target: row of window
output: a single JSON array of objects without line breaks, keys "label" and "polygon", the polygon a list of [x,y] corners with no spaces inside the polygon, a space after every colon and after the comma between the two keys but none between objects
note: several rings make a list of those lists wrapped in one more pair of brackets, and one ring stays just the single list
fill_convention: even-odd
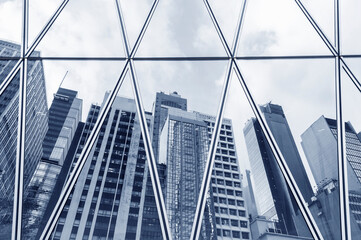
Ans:
[{"label": "row of window", "polygon": [[217,229],[217,236],[221,236],[223,235],[225,237],[232,237],[236,239],[240,239],[242,234],[242,239],[249,239],[249,232],[243,232],[241,233],[240,231],[236,231],[226,230]]}]

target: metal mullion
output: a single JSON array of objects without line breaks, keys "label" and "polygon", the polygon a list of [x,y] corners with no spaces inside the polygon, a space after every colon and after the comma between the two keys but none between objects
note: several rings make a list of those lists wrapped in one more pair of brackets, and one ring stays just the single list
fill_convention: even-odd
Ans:
[{"label": "metal mullion", "polygon": [[26,119],[26,98],[27,66],[27,61],[26,59],[22,62],[22,66],[20,67],[20,71],[19,98],[18,96],[19,102],[18,110],[19,118],[18,116],[17,139],[17,147],[16,158],[15,175],[14,198],[13,212],[12,231],[11,239],[16,240],[21,239],[22,221],[22,212],[24,183],[23,179],[25,155]]},{"label": "metal mullion", "polygon": [[128,70],[129,60],[127,60],[125,64],[118,80],[103,106],[98,118],[86,142],[79,158],[60,195],[52,213],[48,220],[46,225],[41,235],[40,240],[49,239],[54,229],[60,215],[71,192],[74,187],[89,156],[98,136],[102,126],[105,120],[107,115],[110,111],[113,103],[124,81],[124,79]]},{"label": "metal mullion", "polygon": [[135,57],[131,59],[135,61],[223,61],[228,60],[231,58],[229,57]]},{"label": "metal mullion", "polygon": [[[28,26],[29,4],[28,0],[23,0],[22,12],[22,32],[21,47],[20,54],[22,59],[20,76],[19,85],[18,108],[17,147],[16,152],[15,175],[15,180],[13,206],[13,212],[12,229],[11,240],[20,240],[22,231],[22,219],[23,201],[24,179],[24,168],[25,156],[26,120],[26,115],[27,81],[27,59],[23,57],[25,57],[25,53],[27,48],[28,36]],[[13,78],[9,78],[9,84],[15,76],[17,71],[15,69]]]},{"label": "metal mullion", "polygon": [[26,57],[30,57],[30,56],[43,38],[53,24],[65,7],[69,1],[70,0],[64,0],[62,3],[54,13],[46,24],[35,39],[27,50],[25,55]]},{"label": "metal mullion", "polygon": [[[334,56],[336,57],[340,57],[343,64],[348,70],[351,74],[352,73],[351,71],[344,60],[340,52],[340,46],[337,46],[337,51],[335,48],[328,39],[316,22],[312,17],[305,7],[303,5],[301,1],[302,0],[295,0],[296,3],[304,14],[314,29],[318,34],[329,49]],[[338,42],[335,44],[339,45],[338,40],[339,42],[340,35],[338,31],[339,31],[339,29],[335,29],[336,36],[335,40]],[[358,84],[355,85],[361,85],[360,81],[352,74],[353,78],[351,79]],[[338,20],[335,19],[335,21],[340,21],[339,20],[339,14],[338,14],[334,17],[338,19]],[[340,7],[336,6],[334,6],[338,8],[334,10],[339,12],[339,8]],[[339,23],[334,25],[336,26],[335,27],[339,28]]]},{"label": "metal mullion", "polygon": [[[200,232],[202,220],[203,215],[206,201],[206,195],[209,189],[210,182],[211,178],[211,174],[215,159],[215,155],[217,147],[218,139],[220,132],[221,124],[223,120],[223,115],[225,107],[226,99],[228,95],[233,62],[234,56],[229,47],[219,25],[211,8],[208,2],[208,0],[204,0],[204,3],[210,16],[222,43],[230,59],[229,63],[228,70],[223,88],[221,97],[220,104],[216,118],[215,125],[206,162],[205,167],[201,188],[196,208],[196,211],[193,223],[190,239],[194,240],[198,240]],[[244,14],[242,13],[239,20],[237,31],[234,43],[234,46],[238,45],[238,42]],[[234,50],[236,50],[235,46]]]},{"label": "metal mullion", "polygon": [[48,60],[53,61],[51,60],[60,61],[65,61],[63,60],[70,61],[124,61],[128,59],[129,58],[123,57],[91,57],[93,56],[85,57],[50,57],[44,56],[46,57],[40,57],[42,56],[36,57],[31,56],[27,58],[30,60],[35,60],[33,61],[40,60]]},{"label": "metal mullion", "polygon": [[132,82],[132,86],[138,115],[144,143],[145,147],[148,165],[155,197],[155,201],[157,206],[159,219],[163,237],[163,239],[170,240],[172,239],[171,232],[169,227],[169,223],[168,219],[161,187],[158,174],[157,166],[153,151],[150,137],[143,105],[140,94],[140,92],[135,73],[133,60],[130,60],[130,69]]},{"label": "metal mullion", "polygon": [[334,56],[337,56],[337,52],[336,50],[323,32],[316,22],[312,17],[308,11],[304,6],[301,1],[302,0],[295,0],[296,4],[298,5],[300,9],[304,14],[314,29],[321,38],[322,40],[326,45]]},{"label": "metal mullion", "polygon": [[337,51],[337,56],[335,60],[336,102],[337,137],[338,173],[339,190],[340,206],[340,219],[341,239],[351,239],[351,231],[350,216],[349,199],[348,197],[349,193],[348,188],[347,167],[346,148],[345,125],[343,118],[342,86],[341,65],[348,66],[341,61],[341,57],[340,24],[340,5],[339,0],[334,0],[334,15],[335,43]]},{"label": "metal mullion", "polygon": [[[40,42],[47,32],[59,15],[69,1],[70,0],[64,0],[64,1],[55,12],[48,22],[41,31],[29,48],[27,48],[27,42],[28,37],[26,37],[26,46],[22,47],[24,49],[25,53],[23,57],[30,57],[30,56]],[[3,93],[9,85],[16,74],[19,71],[21,63],[24,60],[20,59],[10,72],[3,82],[1,83],[0,88],[0,95],[4,94]],[[28,17],[26,17],[26,27],[28,24]],[[25,31],[28,32],[28,30]],[[27,32],[26,35],[28,35]]]},{"label": "metal mullion", "polygon": [[264,118],[259,107],[256,103],[249,90],[241,72],[238,65],[234,59],[234,69],[236,73],[243,90],[250,105],[260,125],[274,156],[290,190],[291,190],[292,194],[296,201],[299,208],[310,231],[314,239],[324,239],[320,232],[316,223],[315,222],[301,193],[283,156],[278,146],[276,141],[273,136],[271,131]]},{"label": "metal mullion", "polygon": [[[343,68],[345,72],[349,77],[352,81],[358,90],[361,92],[361,86],[360,82],[358,82],[356,78],[349,68],[348,67],[347,65],[343,64],[342,64],[342,68]],[[343,59],[341,59],[342,63],[343,63],[344,63]]]},{"label": "metal mullion", "polygon": [[238,47],[238,40],[241,34],[242,29],[243,27],[245,15],[247,4],[247,0],[243,0],[243,4],[241,10],[238,22],[238,25],[236,29],[236,33],[234,37],[233,44],[233,52],[232,50],[233,57],[236,56],[237,51]]},{"label": "metal mullion", "polygon": [[12,81],[13,79],[19,71],[23,63],[23,58],[20,58],[12,69],[4,80],[0,85],[0,96],[4,93],[7,88]]},{"label": "metal mullion", "polygon": [[131,52],[129,52],[129,42],[127,37],[125,25],[123,15],[122,17],[121,7],[117,0],[116,1],[117,9],[124,42],[131,72],[132,87],[135,99],[136,107],[139,118],[140,125],[144,143],[152,184],[154,195],[158,213],[163,239],[171,240],[172,238],[163,196],[158,174],[157,166],[153,151],[145,114],[143,104],[141,99],[139,87],[137,81],[134,67],[134,63],[132,59],[139,45],[153,15],[159,0],[155,0],[143,26],[135,44]]},{"label": "metal mullion", "polygon": [[212,9],[209,4],[208,0],[203,0],[204,3],[208,12],[215,27],[218,35],[222,43],[223,47],[224,47],[228,57],[233,57],[232,53],[221,30],[217,20],[212,10]]},{"label": "metal mullion", "polygon": [[137,39],[131,52],[129,56],[131,58],[133,58],[135,55],[142,40],[144,36],[145,32],[149,25],[151,19],[154,13],[159,2],[159,0],[154,0],[154,1],[149,13]]},{"label": "metal mullion", "polygon": [[236,56],[235,59],[240,60],[293,60],[312,59],[332,59],[336,58],[332,55],[287,55],[280,55],[276,56]]},{"label": "metal mullion", "polygon": [[215,159],[215,155],[217,148],[218,140],[223,119],[223,115],[225,107],[226,100],[228,95],[232,70],[233,61],[229,60],[227,73],[224,84],[221,98],[220,103],[217,114],[213,133],[205,166],[200,192],[198,198],[195,215],[192,228],[190,239],[194,240],[198,240],[199,237],[204,210],[207,198],[207,193],[209,189],[211,179],[212,171],[214,164]]}]

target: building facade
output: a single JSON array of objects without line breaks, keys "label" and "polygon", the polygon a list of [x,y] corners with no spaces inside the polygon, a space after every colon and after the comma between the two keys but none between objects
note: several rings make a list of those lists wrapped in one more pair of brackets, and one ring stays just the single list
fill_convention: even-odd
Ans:
[{"label": "building facade", "polygon": [[54,97],[52,104],[49,110],[49,127],[43,142],[43,156],[36,169],[28,187],[25,192],[24,217],[24,227],[23,236],[27,239],[35,239],[40,223],[48,204],[62,167],[76,132],[82,113],[82,99],[76,98],[77,92],[60,87]]},{"label": "building facade", "polygon": [[[13,199],[14,191],[15,171],[18,127],[19,83],[19,74],[14,78],[5,91],[0,97],[0,201],[2,205],[0,215],[0,232],[4,233],[9,230],[5,227],[11,224]],[[28,61],[27,84],[27,94],[26,117],[27,129],[25,139],[26,147],[25,151],[24,174],[24,188],[26,189],[42,155],[42,143],[48,127],[47,121],[48,109],[46,98],[45,82],[44,75],[43,66],[41,61]],[[20,46],[9,42],[0,41],[0,55],[4,57],[16,57],[20,56]],[[0,60],[0,83],[4,80],[17,61],[7,60]],[[34,56],[40,56],[40,52],[34,52]]]},{"label": "building facade", "polygon": [[[117,97],[101,130],[96,143],[86,163],[74,189],[60,217],[52,239],[140,239],[141,232],[142,216],[144,209],[145,193],[148,177],[148,169],[146,165],[146,156],[134,100]],[[88,137],[97,119],[101,107],[92,104],[82,135],[70,172],[77,160]],[[151,115],[147,114],[149,125],[151,121]]]},{"label": "building facade", "polygon": [[[326,118],[322,116],[317,120],[301,135],[303,147],[312,172],[318,186],[318,191],[313,199],[313,203],[310,207],[316,221],[321,228],[321,233],[329,239],[339,239],[341,235],[339,229],[340,223],[338,173],[337,144],[337,120]],[[361,234],[361,140],[350,122],[345,123],[346,137],[346,148],[347,170],[349,193],[349,201],[351,225],[351,233],[353,238],[357,239]]]}]

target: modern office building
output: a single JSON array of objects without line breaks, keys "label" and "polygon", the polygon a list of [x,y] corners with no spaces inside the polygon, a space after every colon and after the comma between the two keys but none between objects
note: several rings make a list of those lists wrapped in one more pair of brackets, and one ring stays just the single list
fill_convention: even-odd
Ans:
[{"label": "modern office building", "polygon": [[294,210],[290,194],[283,176],[272,153],[270,148],[268,145],[259,123],[256,119],[252,118],[247,123],[243,130],[245,138],[251,169],[254,176],[253,187],[258,215],[266,217],[267,220],[277,221],[279,224],[279,228],[282,233],[294,235],[298,235],[295,220],[295,210]]},{"label": "modern office building", "polygon": [[167,117],[168,113],[168,107],[180,109],[187,111],[187,100],[181,97],[176,91],[171,94],[166,94],[162,92],[158,92],[156,95],[156,99],[153,106],[153,124],[152,143],[153,147],[154,155],[158,162],[159,155],[158,150],[159,152],[159,137],[161,133]]},{"label": "modern office building", "polygon": [[[339,226],[340,226],[338,174],[337,147],[337,120],[326,118],[322,116],[317,120],[301,135],[303,148],[312,172],[318,186],[318,191],[313,199],[313,203],[310,208],[318,225],[322,226],[321,231],[328,239],[339,239],[340,235]],[[347,170],[349,193],[349,200],[352,235],[356,240],[361,234],[361,146],[361,142],[355,130],[350,122],[345,123],[346,137],[346,148]]]},{"label": "modern office building", "polygon": [[[206,160],[215,123],[215,117],[197,112],[189,112],[177,106],[163,106],[166,113],[161,133],[159,139],[159,162],[166,165],[166,174],[165,195],[167,212],[173,239],[189,239],[195,213]],[[249,221],[244,201],[242,183],[242,177],[240,173],[231,120],[224,118],[221,128],[218,147],[217,147],[209,194],[206,205],[200,237],[204,239],[250,239]]]},{"label": "modern office building", "polygon": [[24,217],[24,227],[23,236],[27,239],[35,239],[43,215],[47,207],[58,177],[60,173],[69,149],[76,132],[82,113],[82,99],[76,98],[77,92],[60,87],[54,97],[52,104],[49,110],[49,127],[43,143],[43,156],[37,167],[28,187],[25,192]]},{"label": "modern office building", "polygon": [[[313,175],[317,184],[322,184],[330,180],[338,180],[337,142],[337,120],[326,118],[322,116],[317,120],[301,135],[303,148],[311,169]],[[346,156],[348,164],[347,173],[349,181],[348,185],[350,191],[361,191],[361,141],[351,123],[345,123],[346,137]]]},{"label": "modern office building", "polygon": [[[139,239],[141,233],[142,215],[144,211],[145,191],[148,180],[148,170],[146,163],[146,156],[134,100],[117,97],[105,122],[101,129],[96,143],[86,163],[74,189],[60,217],[53,235],[53,239]],[[74,158],[72,168],[77,161],[88,136],[96,121],[101,107],[92,104],[79,145]],[[147,114],[148,123],[151,123],[151,115]]]},{"label": "modern office building", "polygon": [[285,114],[281,106],[270,103],[260,106],[260,108],[273,135],[295,180],[306,202],[310,202],[313,192],[309,179],[297,148],[290,128],[287,121]]},{"label": "modern office building", "polygon": [[[19,80],[19,74],[14,78],[5,91],[0,97],[0,201],[3,205],[0,209],[0,232],[5,232],[1,229],[11,223],[14,189],[17,143],[18,124]],[[42,155],[42,143],[48,127],[47,120],[48,113],[43,66],[41,61],[28,61],[27,84],[27,102],[26,123],[27,129],[25,139],[26,146],[25,150],[24,183],[24,189],[28,186],[32,176]],[[0,41],[0,55],[4,57],[15,57],[20,56],[20,46],[9,42]],[[0,83],[4,80],[15,64],[16,61],[8,60],[0,60]],[[34,56],[40,56],[40,52],[34,52]]]}]

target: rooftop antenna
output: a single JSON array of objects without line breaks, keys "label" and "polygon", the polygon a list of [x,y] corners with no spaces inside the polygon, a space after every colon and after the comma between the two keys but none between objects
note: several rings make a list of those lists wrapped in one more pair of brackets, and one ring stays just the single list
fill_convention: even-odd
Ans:
[{"label": "rooftop antenna", "polygon": [[67,70],[60,84],[59,88],[60,88],[64,81],[68,73],[68,70]]}]

